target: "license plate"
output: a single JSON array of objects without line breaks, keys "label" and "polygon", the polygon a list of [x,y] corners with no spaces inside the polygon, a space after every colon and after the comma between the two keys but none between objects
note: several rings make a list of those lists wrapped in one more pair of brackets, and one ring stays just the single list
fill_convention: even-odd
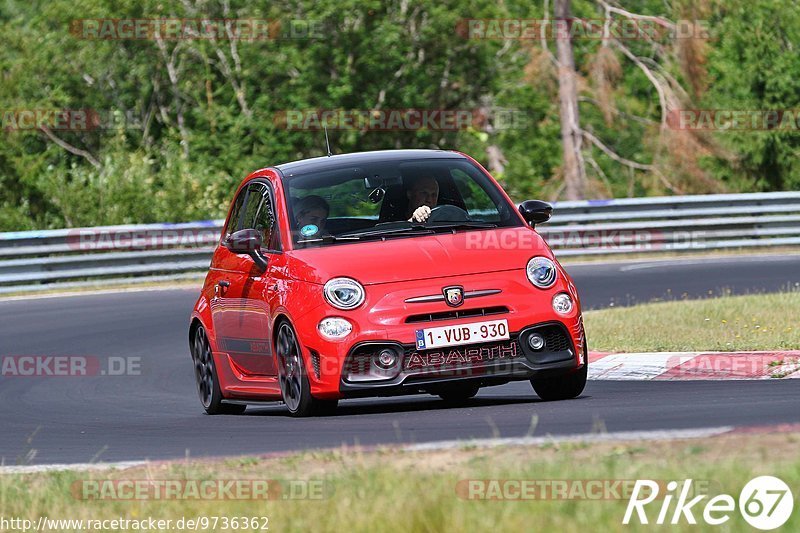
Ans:
[{"label": "license plate", "polygon": [[429,328],[416,330],[416,346],[419,350],[480,343],[510,339],[507,320],[503,319],[466,324]]}]

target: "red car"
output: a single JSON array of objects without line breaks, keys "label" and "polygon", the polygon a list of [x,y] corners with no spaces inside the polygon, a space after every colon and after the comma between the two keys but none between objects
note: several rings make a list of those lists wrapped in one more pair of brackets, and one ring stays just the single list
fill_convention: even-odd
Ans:
[{"label": "red car", "polygon": [[237,190],[201,293],[192,314],[189,335],[199,395],[207,414],[242,413],[247,404],[283,400],[292,416],[332,413],[341,398],[427,393],[455,402],[473,397],[481,387],[528,379],[542,400],[576,398],[583,391],[587,376],[587,351],[578,296],[574,284],[533,226],[551,218],[552,206],[532,199],[516,206],[486,170],[469,156],[451,151],[397,150],[330,156],[298,161],[258,170],[247,177]]}]

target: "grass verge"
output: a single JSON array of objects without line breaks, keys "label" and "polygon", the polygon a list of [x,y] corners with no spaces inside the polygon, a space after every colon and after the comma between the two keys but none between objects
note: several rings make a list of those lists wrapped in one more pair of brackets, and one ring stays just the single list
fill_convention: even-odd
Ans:
[{"label": "grass verge", "polygon": [[657,351],[732,351],[800,349],[800,291],[795,290],[781,293],[739,296],[724,296],[719,298],[652,303],[627,307],[588,311],[584,318],[590,350],[630,352]]},{"label": "grass verge", "polygon": [[[692,479],[711,496],[724,493],[737,498],[745,483],[757,475],[777,475],[792,488],[796,499],[800,489],[800,457],[795,453],[800,443],[800,433],[732,434],[697,440],[614,443],[554,443],[542,446],[479,448],[426,452],[387,450],[365,453],[354,450],[303,453],[281,458],[248,457],[212,462],[185,461],[151,465],[121,471],[44,473],[0,476],[0,508],[3,516],[38,520],[39,516],[76,519],[148,518],[169,519],[203,516],[268,517],[270,531],[368,532],[449,531],[581,531],[650,530],[651,526],[621,526],[628,498],[592,499],[571,488],[573,498],[509,500],[468,499],[464,480],[601,480],[606,481],[648,479],[663,481]],[[324,485],[323,497],[313,499],[223,500],[84,500],[75,488],[88,481],[164,479],[192,480],[243,479],[313,481]],[[724,531],[751,530],[742,517],[734,511]],[[800,531],[800,513],[796,512],[783,529]],[[662,499],[646,508],[651,522],[657,517]],[[696,531],[698,527],[682,523],[677,530]],[[702,509],[694,514],[702,525]]]}]

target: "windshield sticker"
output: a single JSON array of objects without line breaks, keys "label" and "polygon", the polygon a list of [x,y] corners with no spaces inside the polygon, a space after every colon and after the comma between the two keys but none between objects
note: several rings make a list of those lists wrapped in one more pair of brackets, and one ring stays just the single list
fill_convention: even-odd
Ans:
[{"label": "windshield sticker", "polygon": [[313,235],[317,233],[319,230],[318,226],[311,224],[307,225],[306,225],[301,228],[300,232],[304,237],[308,237]]}]

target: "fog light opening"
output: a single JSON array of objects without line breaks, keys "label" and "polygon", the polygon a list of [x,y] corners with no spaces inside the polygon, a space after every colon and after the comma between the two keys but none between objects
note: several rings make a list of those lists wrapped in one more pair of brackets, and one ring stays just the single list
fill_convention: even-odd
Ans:
[{"label": "fog light opening", "polygon": [[376,365],[381,368],[386,369],[393,368],[397,363],[399,358],[397,353],[394,349],[384,348],[376,355],[375,359]]},{"label": "fog light opening", "polygon": [[541,335],[537,333],[532,333],[528,338],[528,344],[532,350],[538,351],[544,348],[545,344],[545,340]]}]

